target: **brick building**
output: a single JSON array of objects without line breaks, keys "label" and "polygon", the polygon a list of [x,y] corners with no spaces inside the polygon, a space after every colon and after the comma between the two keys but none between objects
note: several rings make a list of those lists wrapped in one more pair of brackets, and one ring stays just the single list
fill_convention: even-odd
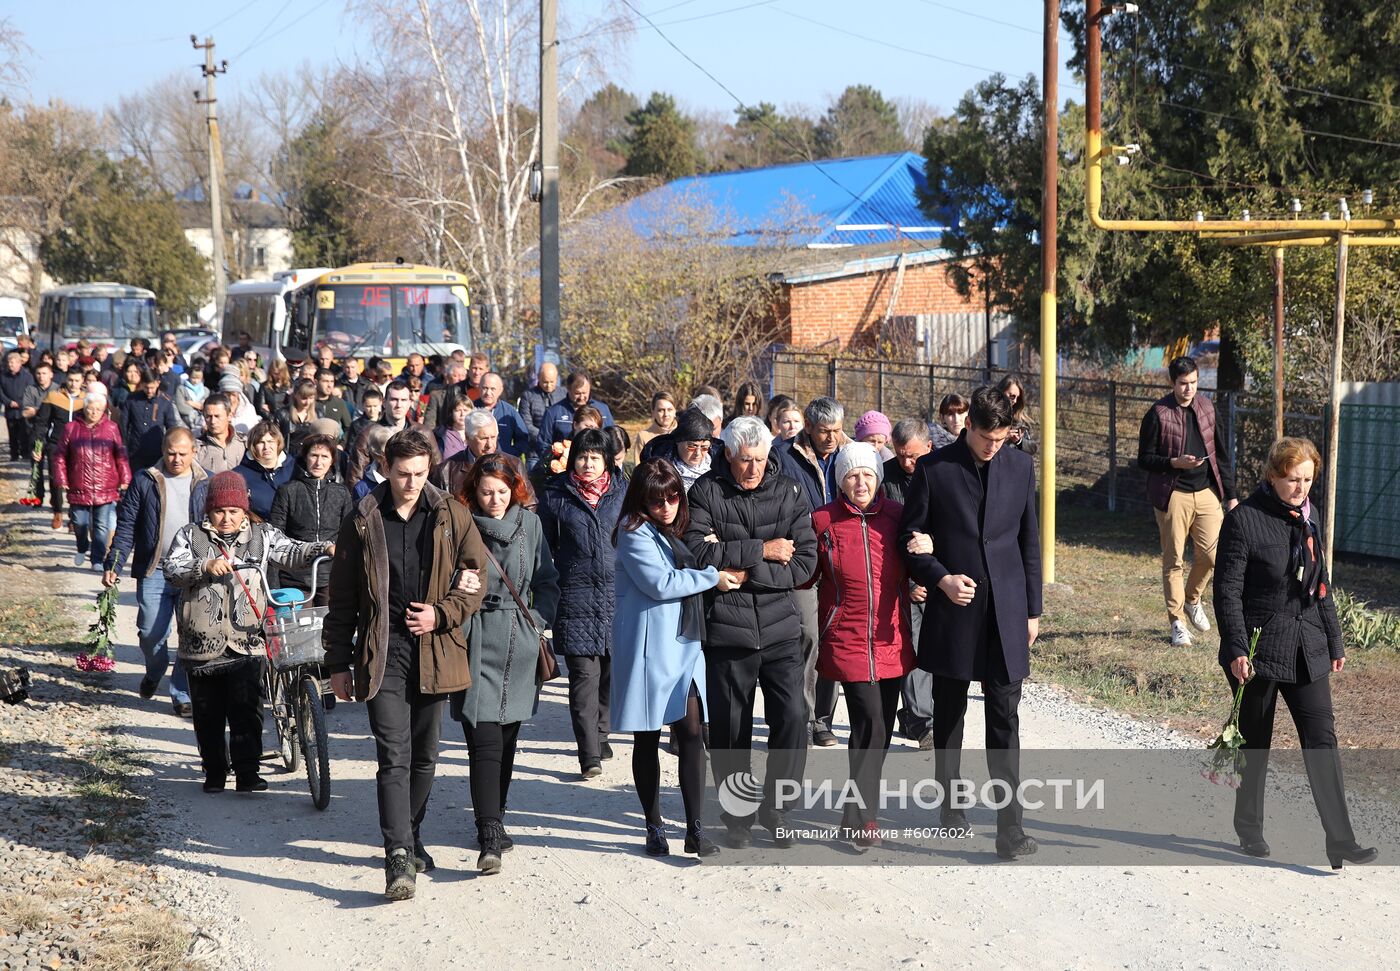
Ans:
[{"label": "brick building", "polygon": [[994,363],[1001,366],[1016,362],[1011,319],[988,312],[981,299],[959,297],[947,275],[949,253],[938,248],[941,235],[957,216],[946,212],[932,218],[918,206],[917,192],[926,186],[924,158],[908,153],[796,163],[753,170],[703,175],[675,181],[638,197],[622,208],[623,215],[644,231],[665,232],[668,202],[677,208],[702,205],[714,213],[714,229],[728,245],[778,249],[779,271],[769,277],[781,282],[782,294],[775,321],[778,341],[792,346],[838,352],[860,352],[949,364],[984,363],[990,338]]}]

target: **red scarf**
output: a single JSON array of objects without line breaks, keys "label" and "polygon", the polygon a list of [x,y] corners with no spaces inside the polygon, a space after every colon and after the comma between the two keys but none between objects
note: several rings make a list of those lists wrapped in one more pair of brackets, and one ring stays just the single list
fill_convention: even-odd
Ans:
[{"label": "red scarf", "polygon": [[592,509],[596,509],[603,497],[608,491],[610,484],[610,473],[604,471],[599,477],[591,481],[584,481],[575,473],[571,473],[571,478],[581,497]]}]

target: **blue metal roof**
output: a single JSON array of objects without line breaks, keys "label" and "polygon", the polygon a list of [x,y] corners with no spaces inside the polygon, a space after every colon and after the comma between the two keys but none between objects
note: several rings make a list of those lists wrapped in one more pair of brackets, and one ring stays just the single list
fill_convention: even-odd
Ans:
[{"label": "blue metal roof", "polygon": [[677,180],[637,197],[615,211],[649,237],[681,229],[666,217],[678,207],[713,210],[713,230],[723,232],[731,245],[753,246],[781,239],[789,245],[821,247],[888,243],[911,237],[930,249],[939,246],[942,230],[956,220],[950,212],[932,220],[919,209],[914,189],[926,187],[924,158],[912,152],[796,163],[758,169],[701,175]]}]

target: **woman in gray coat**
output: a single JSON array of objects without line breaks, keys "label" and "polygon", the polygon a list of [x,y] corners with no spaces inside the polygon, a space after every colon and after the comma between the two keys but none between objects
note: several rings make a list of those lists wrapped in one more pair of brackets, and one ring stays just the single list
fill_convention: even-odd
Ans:
[{"label": "woman in gray coat", "polygon": [[[451,696],[451,715],[462,723],[469,751],[471,792],[480,849],[478,868],[485,875],[501,871],[501,854],[513,846],[502,825],[520,725],[535,712],[538,701],[536,670],[539,654],[538,632],[551,628],[559,598],[558,576],[538,518],[522,504],[529,499],[529,486],[510,457],[492,454],[478,459],[465,474],[458,499],[469,507],[491,558],[485,569],[485,595],[480,609],[470,619],[467,630],[471,686]],[[502,568],[532,613],[531,620],[523,615],[501,573]]]}]

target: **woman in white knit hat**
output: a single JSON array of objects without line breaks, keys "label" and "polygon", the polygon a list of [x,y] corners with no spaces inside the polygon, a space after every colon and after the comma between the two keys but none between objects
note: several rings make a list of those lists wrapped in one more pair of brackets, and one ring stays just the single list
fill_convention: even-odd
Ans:
[{"label": "woman in white knit hat", "polygon": [[903,505],[882,496],[883,464],[874,446],[858,441],[841,447],[834,460],[834,477],[842,495],[814,512],[813,523],[818,542],[817,576],[821,629],[817,666],[819,675],[841,683],[852,725],[848,747],[852,775],[866,808],[848,807],[842,826],[859,848],[879,845],[875,798],[886,752],[889,746],[904,676],[914,667],[905,569],[898,541]]}]

